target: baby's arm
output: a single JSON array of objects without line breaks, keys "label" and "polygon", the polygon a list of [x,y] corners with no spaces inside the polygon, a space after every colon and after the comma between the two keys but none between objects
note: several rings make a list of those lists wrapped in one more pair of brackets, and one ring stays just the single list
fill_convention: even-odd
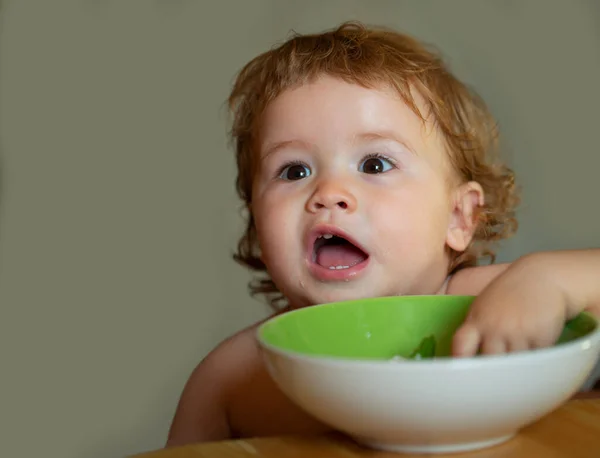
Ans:
[{"label": "baby's arm", "polygon": [[[225,340],[212,351],[195,369],[187,382],[182,394],[170,429],[167,446],[231,439],[237,434],[232,423],[239,409],[233,409],[235,403],[239,400],[240,390],[246,390],[248,377],[255,373],[261,361],[255,337],[256,329],[265,320],[261,320]],[[243,417],[251,423],[253,419],[244,413]]]},{"label": "baby's arm", "polygon": [[[455,335],[454,351],[457,356],[472,356],[478,351],[485,353],[500,353],[523,350],[551,345],[559,335],[566,321],[584,310],[600,313],[600,249],[542,252],[525,256],[516,261],[489,282],[473,303],[466,321]],[[457,285],[468,279],[469,272],[465,272],[463,278],[456,278]],[[451,291],[449,286],[450,294],[465,294]],[[470,275],[476,275],[474,269]]]},{"label": "baby's arm", "polygon": [[226,341],[214,350],[195,368],[185,386],[182,394],[168,435],[167,446],[174,446],[198,442],[224,440],[230,437],[229,425],[227,419],[225,404],[225,396],[227,388],[227,374],[229,367],[227,355],[230,342]]},{"label": "baby's arm", "polygon": [[453,275],[449,282],[448,287],[447,294],[452,295],[464,295],[477,296],[493,281],[510,267],[509,263],[495,264],[483,266],[464,268]]}]

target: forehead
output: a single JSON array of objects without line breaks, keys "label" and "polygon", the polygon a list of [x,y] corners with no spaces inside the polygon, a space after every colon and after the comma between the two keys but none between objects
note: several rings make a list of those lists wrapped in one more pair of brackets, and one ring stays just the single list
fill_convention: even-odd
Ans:
[{"label": "forehead", "polygon": [[375,88],[367,88],[332,77],[322,76],[314,81],[285,91],[267,106],[262,118],[258,138],[258,144],[261,155],[265,154],[275,145],[286,142],[303,142],[325,147],[333,147],[341,143],[354,141],[358,138],[375,139],[380,136],[390,136],[402,141],[417,154],[430,154],[444,150],[442,136],[430,118],[425,101],[415,89],[411,91],[416,106],[425,119],[419,117],[395,89],[381,85]]}]

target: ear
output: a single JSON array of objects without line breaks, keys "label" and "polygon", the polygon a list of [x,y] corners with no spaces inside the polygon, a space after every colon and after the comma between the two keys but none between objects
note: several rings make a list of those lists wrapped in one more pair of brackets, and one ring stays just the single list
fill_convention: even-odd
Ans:
[{"label": "ear", "polygon": [[447,234],[446,242],[449,247],[455,251],[460,252],[464,251],[469,245],[474,235],[477,224],[479,209],[484,203],[484,193],[482,187],[476,182],[467,182],[458,187],[454,194],[451,211],[452,211]]}]

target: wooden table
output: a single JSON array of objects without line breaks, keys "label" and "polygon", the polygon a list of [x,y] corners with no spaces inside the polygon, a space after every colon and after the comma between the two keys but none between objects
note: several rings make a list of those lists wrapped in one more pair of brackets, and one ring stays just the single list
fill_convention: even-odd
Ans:
[{"label": "wooden table", "polygon": [[173,448],[136,455],[135,458],[366,458],[420,458],[427,456],[464,458],[600,458],[600,398],[595,398],[571,400],[536,423],[522,430],[517,436],[501,445],[477,451],[447,455],[399,454],[370,450],[359,446],[339,435],[333,435],[313,437],[280,437],[207,443]]}]

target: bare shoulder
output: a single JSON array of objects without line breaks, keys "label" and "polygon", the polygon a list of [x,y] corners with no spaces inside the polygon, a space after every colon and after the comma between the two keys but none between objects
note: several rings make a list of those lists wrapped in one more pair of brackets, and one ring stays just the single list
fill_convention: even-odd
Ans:
[{"label": "bare shoulder", "polygon": [[223,440],[230,438],[232,434],[228,419],[227,407],[229,394],[238,379],[255,365],[257,351],[254,336],[257,328],[263,320],[227,338],[214,349],[195,367],[186,383],[180,398],[168,435],[167,446],[179,445],[196,442]]},{"label": "bare shoulder", "polygon": [[187,382],[182,394],[170,429],[167,446],[222,440],[244,437],[255,437],[281,434],[327,432],[329,428],[317,421],[294,404],[280,391],[267,372],[256,336],[256,332],[265,319],[235,334],[222,342],[207,356],[196,367]]},{"label": "bare shoulder", "polygon": [[506,270],[512,264],[508,263],[494,264],[483,266],[471,267],[460,270],[453,275],[448,285],[447,294],[456,295],[479,295],[483,289]]}]

